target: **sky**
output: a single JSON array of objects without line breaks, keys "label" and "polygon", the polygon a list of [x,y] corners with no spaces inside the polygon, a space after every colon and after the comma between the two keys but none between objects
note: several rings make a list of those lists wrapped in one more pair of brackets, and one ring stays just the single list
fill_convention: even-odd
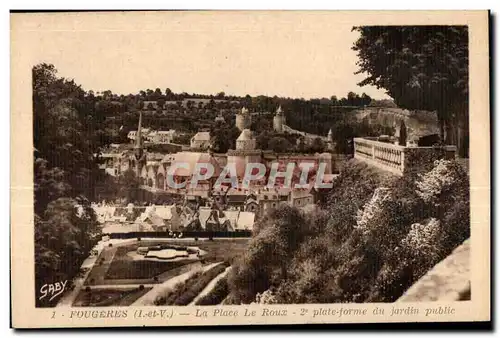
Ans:
[{"label": "sky", "polygon": [[72,78],[86,90],[102,91],[108,89],[117,94],[136,93],[140,90],[160,88],[163,92],[167,87],[176,92],[215,94],[221,91],[234,95],[261,95],[312,98],[337,96],[344,97],[350,91],[360,94],[364,92],[376,99],[388,98],[384,91],[371,86],[360,87],[356,84],[366,76],[362,74],[355,75],[357,56],[351,48],[358,35],[350,30],[355,22],[345,17],[323,12],[161,12],[137,12],[133,13],[77,13],[61,15],[56,13],[41,14],[36,18],[22,23],[13,19],[13,26],[29,36],[31,42],[28,48],[34,57],[33,63],[44,62],[55,64],[60,76]]}]

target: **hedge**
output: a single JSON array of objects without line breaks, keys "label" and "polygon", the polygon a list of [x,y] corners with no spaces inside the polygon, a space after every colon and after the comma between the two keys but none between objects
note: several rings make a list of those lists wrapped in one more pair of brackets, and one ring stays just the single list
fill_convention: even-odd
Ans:
[{"label": "hedge", "polygon": [[229,290],[227,279],[227,277],[223,277],[218,281],[213,289],[206,295],[202,297],[197,301],[195,305],[216,305],[221,304],[223,300],[228,296]]},{"label": "hedge", "polygon": [[154,305],[187,305],[195,299],[198,294],[217,276],[223,272],[229,265],[230,263],[224,262],[202,273],[196,273],[183,283],[177,284],[168,294],[163,297],[158,297]]}]

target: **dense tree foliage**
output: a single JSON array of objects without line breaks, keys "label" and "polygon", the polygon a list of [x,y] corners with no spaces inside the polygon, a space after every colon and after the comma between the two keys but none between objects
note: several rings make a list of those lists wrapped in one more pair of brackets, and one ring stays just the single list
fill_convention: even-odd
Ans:
[{"label": "dense tree foliage", "polygon": [[466,239],[470,237],[468,175],[457,162],[441,160],[409,175],[399,178],[393,177],[352,159],[346,163],[335,183],[325,207],[309,211],[301,211],[288,207],[280,209],[257,224],[255,236],[250,243],[247,253],[233,267],[228,279],[230,293],[227,300],[232,303],[282,303],[391,302],[399,298],[407,288]]},{"label": "dense tree foliage", "polygon": [[[37,289],[47,283],[70,279],[76,274],[84,258],[87,257],[99,233],[94,213],[90,206],[89,198],[93,197],[93,187],[95,182],[102,178],[97,167],[97,159],[94,155],[102,144],[106,143],[105,132],[99,128],[98,118],[92,104],[92,98],[72,81],[57,77],[54,65],[41,64],[33,68],[34,147],[35,239],[35,281]],[[37,304],[43,306],[55,305],[47,298],[41,300],[37,298]]]},{"label": "dense tree foliage", "polygon": [[444,141],[446,130],[446,141],[451,144],[458,144],[461,156],[466,156],[468,152],[468,83],[469,79],[468,64],[468,30],[466,26],[364,26],[353,28],[360,33],[360,38],[355,42],[353,49],[358,52],[360,73],[366,73],[367,77],[359,85],[372,85],[386,89],[388,94],[393,98],[398,106],[410,109],[436,111],[441,127],[441,136]]},{"label": "dense tree foliage", "polygon": [[340,118],[343,114],[365,106],[371,102],[371,98],[365,94],[359,95],[351,92],[344,98],[327,98],[307,100],[273,96],[260,96],[252,97],[248,95],[241,97],[225,95],[220,96],[198,94],[176,93],[167,88],[163,95],[160,89],[154,91],[149,89],[136,94],[122,95],[117,95],[109,91],[95,93],[90,90],[87,99],[89,106],[94,107],[96,122],[100,123],[101,128],[108,140],[118,143],[127,141],[126,136],[129,131],[135,130],[138,120],[138,110],[144,110],[143,121],[144,125],[154,129],[173,129],[184,132],[194,133],[201,129],[211,129],[216,128],[215,118],[221,114],[227,124],[234,125],[235,116],[243,107],[247,107],[253,115],[251,129],[258,132],[272,128],[272,115],[280,104],[287,114],[287,123],[293,128],[320,135],[326,135],[330,125]]},{"label": "dense tree foliage", "polygon": [[215,124],[211,130],[212,146],[212,150],[217,153],[226,153],[230,149],[235,149],[237,137],[240,135],[240,131],[234,126],[219,122],[220,123]]},{"label": "dense tree foliage", "polygon": [[302,214],[295,208],[285,205],[273,210],[266,218],[259,223],[259,227],[255,229],[256,235],[251,241],[241,261],[233,265],[228,281],[232,291],[232,303],[249,303],[254,300],[256,294],[265,291],[271,286],[286,278],[288,261],[290,257],[298,247],[309,231],[307,222]]}]

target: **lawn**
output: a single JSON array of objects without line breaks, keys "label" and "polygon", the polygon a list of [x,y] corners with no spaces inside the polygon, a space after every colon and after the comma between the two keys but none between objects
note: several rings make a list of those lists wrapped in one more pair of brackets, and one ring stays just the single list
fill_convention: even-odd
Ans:
[{"label": "lawn", "polygon": [[106,273],[105,278],[108,279],[151,279],[163,273],[197,261],[196,259],[188,259],[176,261],[166,261],[144,260],[134,260],[126,254],[129,252],[136,250],[138,246],[137,243],[129,246],[118,247],[109,268]]},{"label": "lawn", "polygon": [[[234,258],[244,253],[247,246],[248,239],[216,239],[212,241],[206,240],[195,241],[195,240],[164,241],[144,240],[124,245],[112,247],[106,247],[98,258],[98,262],[92,269],[84,285],[140,284],[149,284],[160,283],[175,276],[188,271],[196,265],[213,262],[224,262],[232,263]],[[134,260],[126,254],[131,251],[135,251],[138,247],[151,246],[159,246],[166,247],[174,246],[185,247],[198,247],[207,253],[202,256],[201,263],[199,259],[187,258],[179,261],[141,260]]]},{"label": "lawn", "polygon": [[89,291],[82,289],[73,303],[73,306],[80,306],[84,307],[91,306],[99,307],[104,306],[129,306],[151,289],[151,287],[146,287],[142,289],[137,288],[123,289],[93,289]]},{"label": "lawn", "polygon": [[199,241],[191,241],[187,242],[185,241],[177,243],[173,242],[172,244],[175,244],[187,246],[196,246],[203,250],[207,252],[207,255],[203,256],[203,259],[207,262],[220,262],[224,261],[232,263],[235,258],[242,255],[246,251],[247,245],[249,238],[243,239],[215,239],[212,241],[207,240]]}]

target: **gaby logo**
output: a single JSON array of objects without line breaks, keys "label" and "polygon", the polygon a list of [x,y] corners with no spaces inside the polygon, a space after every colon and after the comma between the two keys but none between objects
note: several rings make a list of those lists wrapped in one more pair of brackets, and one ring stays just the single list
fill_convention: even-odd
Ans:
[{"label": "gaby logo", "polygon": [[[269,171],[263,163],[247,163],[245,169],[243,177],[238,177],[235,163],[228,163],[219,174],[214,185],[215,188],[220,188],[224,185],[230,184],[232,188],[241,188],[248,189],[251,181],[257,181],[268,180],[264,185],[268,188],[273,188],[279,186],[285,188],[309,188],[313,186],[316,188],[332,188],[333,182],[324,182],[326,167],[326,163],[320,163],[317,166],[313,163],[307,162],[299,163],[296,167],[296,163],[288,163],[285,170],[280,170],[280,162],[273,162]],[[192,169],[189,163],[177,162],[172,165],[168,170],[166,180],[167,186],[174,189],[196,188],[199,182],[209,180],[214,177],[215,169],[211,163],[197,163]],[[181,182],[175,180],[177,170],[185,170],[189,171],[193,169],[189,182],[185,180]],[[314,175],[310,174],[312,168],[316,169]],[[278,179],[282,179],[282,183],[278,184]],[[294,177],[299,181],[293,182]]]},{"label": "gaby logo", "polygon": [[51,301],[56,297],[62,294],[64,291],[68,281],[67,280],[65,281],[58,282],[51,284],[44,284],[40,289],[41,297],[40,295],[39,300],[41,300],[45,298],[50,296],[49,301]]}]

